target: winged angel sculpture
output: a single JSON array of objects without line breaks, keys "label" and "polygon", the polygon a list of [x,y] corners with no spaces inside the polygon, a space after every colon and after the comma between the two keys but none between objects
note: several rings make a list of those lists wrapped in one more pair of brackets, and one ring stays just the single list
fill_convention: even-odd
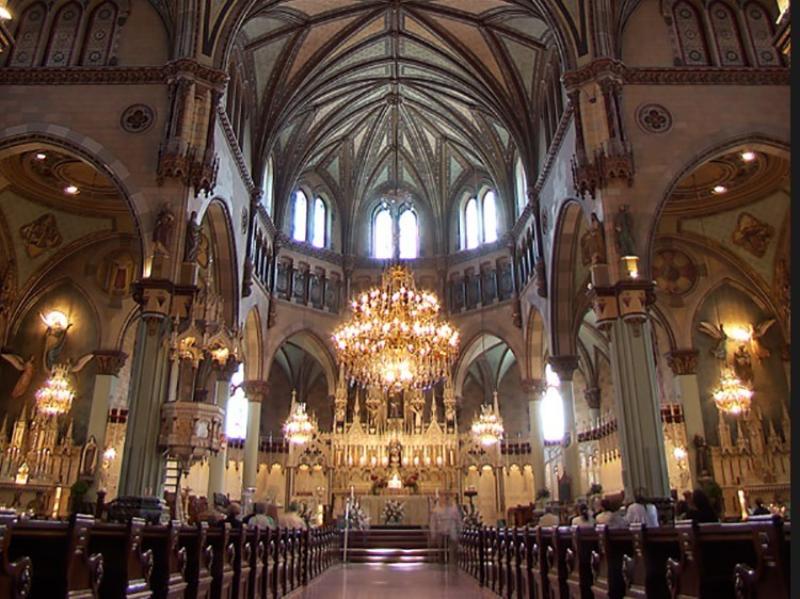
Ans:
[{"label": "winged angel sculpture", "polygon": [[[701,321],[698,325],[698,330],[714,339],[716,342],[709,352],[713,356],[721,361],[725,361],[727,357],[727,342],[729,338],[724,329],[724,325],[720,322],[717,326],[705,321]],[[776,318],[770,318],[763,321],[754,327],[750,324],[750,342],[752,346],[753,352],[760,361],[771,355],[771,351],[762,344],[761,339],[776,321]]]},{"label": "winged angel sculpture", "polygon": [[[68,324],[65,328],[55,329],[49,326],[45,334],[45,341],[42,353],[42,369],[49,378],[56,365],[64,365],[69,373],[74,374],[80,372],[93,357],[94,353],[88,353],[74,360],[68,359],[64,362],[58,362],[66,340],[67,331],[72,324]],[[34,355],[24,358],[16,353],[8,352],[1,352],[0,356],[8,362],[21,373],[11,392],[11,398],[16,399],[24,396],[35,376],[36,370]]]}]

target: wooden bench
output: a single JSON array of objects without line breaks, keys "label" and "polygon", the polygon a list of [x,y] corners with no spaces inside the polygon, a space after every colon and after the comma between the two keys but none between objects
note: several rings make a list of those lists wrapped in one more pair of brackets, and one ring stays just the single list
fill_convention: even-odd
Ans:
[{"label": "wooden bench", "polygon": [[673,526],[665,527],[649,528],[641,524],[632,524],[630,528],[632,539],[632,553],[623,555],[622,573],[626,588],[625,597],[639,599],[668,599],[670,595],[666,580],[666,564],[668,559],[678,559],[680,554],[677,533]]},{"label": "wooden bench", "polygon": [[224,522],[209,527],[207,537],[207,543],[213,550],[213,557],[210,568],[212,580],[211,589],[211,599],[235,599],[233,584],[235,552],[234,544],[231,540],[231,527],[229,523]]},{"label": "wooden bench", "polygon": [[697,524],[690,521],[680,521],[675,525],[680,549],[679,559],[667,558],[667,582],[671,598],[676,599],[700,598],[707,599],[734,596],[734,571],[738,563],[754,565],[757,560],[752,538],[751,526],[747,523],[719,523]]},{"label": "wooden bench", "polygon": [[12,535],[11,528],[18,520],[16,513],[12,510],[0,512],[0,597],[7,597],[11,599],[23,599],[30,596],[32,580],[32,561],[26,555],[13,562],[9,560],[9,551]]},{"label": "wooden bench", "polygon": [[265,549],[264,540],[269,529],[262,530],[255,528],[246,528],[246,538],[245,543],[249,548],[249,572],[246,598],[251,599],[263,597],[263,581],[265,569],[264,564],[264,553]]},{"label": "wooden bench", "polygon": [[593,582],[591,589],[595,599],[621,599],[625,592],[625,583],[622,572],[623,555],[631,555],[633,550],[633,543],[630,529],[609,529],[603,524],[596,526],[598,538],[598,549],[591,554],[591,565],[593,577]]},{"label": "wooden bench", "polygon": [[144,527],[142,543],[143,548],[152,552],[153,558],[153,568],[149,583],[153,593],[153,599],[182,599],[186,592],[187,584],[185,576],[186,564],[186,547],[179,547],[179,536],[181,525],[179,521],[172,521],[166,526],[149,525]]},{"label": "wooden bench", "polygon": [[88,547],[90,553],[102,554],[104,567],[103,577],[99,587],[99,598],[104,599],[149,599],[152,595],[149,582],[153,566],[153,551],[143,550],[142,543],[145,521],[140,518],[132,518],[127,525],[115,523],[95,523],[90,530]]},{"label": "wooden bench", "polygon": [[531,574],[534,582],[535,594],[536,598],[550,598],[550,587],[548,575],[548,567],[547,552],[552,543],[552,539],[554,528],[549,527],[535,526],[534,533],[533,543],[531,551]]},{"label": "wooden bench", "polygon": [[571,530],[571,546],[566,549],[565,561],[567,570],[567,585],[571,599],[593,599],[594,595],[591,588],[593,580],[591,565],[591,555],[598,550],[598,534],[593,526],[573,526]]},{"label": "wooden bench", "polygon": [[552,541],[546,552],[547,564],[547,575],[551,599],[569,599],[569,588],[567,584],[568,573],[566,560],[567,552],[572,546],[572,531],[570,527],[566,526],[553,527]]},{"label": "wooden bench", "polygon": [[6,534],[11,533],[7,561],[16,562],[26,557],[30,559],[33,576],[30,595],[31,599],[59,597],[69,597],[73,599],[93,599],[97,596],[103,576],[103,558],[101,554],[89,554],[90,529],[94,523],[94,517],[76,514],[69,522],[26,520],[7,525]]},{"label": "wooden bench", "polygon": [[234,549],[234,556],[231,564],[233,569],[232,590],[232,597],[240,599],[246,599],[248,596],[248,589],[250,574],[251,545],[246,541],[247,529],[243,527],[239,527],[230,529],[229,540]]},{"label": "wooden bench", "polygon": [[752,517],[749,521],[756,561],[754,566],[746,563],[738,563],[734,570],[734,582],[737,596],[743,599],[768,598],[782,599],[790,597],[790,522],[785,522],[778,516],[763,516],[761,517]]},{"label": "wooden bench", "polygon": [[209,599],[211,595],[212,578],[210,569],[215,557],[213,548],[207,544],[208,524],[203,522],[193,527],[187,526],[180,529],[178,537],[178,542],[180,549],[184,550],[186,558],[184,571],[187,584],[185,598]]}]

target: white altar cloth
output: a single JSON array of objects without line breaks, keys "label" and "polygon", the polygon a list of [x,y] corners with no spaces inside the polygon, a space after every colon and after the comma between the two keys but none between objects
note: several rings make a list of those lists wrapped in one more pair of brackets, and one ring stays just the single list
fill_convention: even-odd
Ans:
[{"label": "white altar cloth", "polygon": [[429,526],[429,516],[432,502],[432,498],[426,495],[366,495],[358,497],[361,507],[369,518],[369,525],[373,526],[385,524],[382,516],[385,503],[389,500],[395,500],[405,504],[404,515],[401,525],[424,526]]}]

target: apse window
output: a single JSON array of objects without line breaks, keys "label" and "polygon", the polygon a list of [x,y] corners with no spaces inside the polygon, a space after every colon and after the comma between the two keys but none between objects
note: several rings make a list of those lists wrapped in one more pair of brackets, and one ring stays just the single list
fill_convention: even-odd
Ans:
[{"label": "apse window", "polygon": [[477,197],[471,197],[465,202],[462,222],[463,232],[462,249],[473,249],[482,244],[495,242],[497,238],[497,230],[498,226],[496,193],[492,190],[486,190],[479,200]]},{"label": "apse window", "polygon": [[248,402],[244,392],[239,386],[244,381],[244,365],[241,363],[238,369],[231,378],[230,392],[226,409],[225,433],[228,439],[241,439],[245,438],[246,434],[248,415]]},{"label": "apse window", "polygon": [[314,204],[313,226],[312,245],[318,248],[322,248],[326,246],[326,240],[327,208],[324,201],[319,197],[317,197]]},{"label": "apse window", "polygon": [[563,441],[565,429],[563,401],[560,390],[560,380],[557,374],[548,364],[545,371],[546,385],[546,389],[540,405],[540,411],[539,415],[542,428],[543,436],[545,441]]},{"label": "apse window", "polygon": [[308,200],[306,194],[301,190],[297,190],[294,195],[292,230],[292,238],[296,241],[305,242],[307,237]]},{"label": "apse window", "polygon": [[406,205],[394,212],[388,204],[381,204],[374,214],[372,232],[372,239],[373,257],[379,259],[391,259],[397,257],[401,259],[413,259],[419,256],[419,228],[417,215],[411,207]]}]

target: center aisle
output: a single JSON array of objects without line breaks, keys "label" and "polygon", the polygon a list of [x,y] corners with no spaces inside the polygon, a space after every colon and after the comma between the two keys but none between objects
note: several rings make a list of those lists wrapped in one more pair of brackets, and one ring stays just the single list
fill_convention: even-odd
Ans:
[{"label": "center aisle", "polygon": [[490,591],[481,589],[477,582],[464,572],[454,568],[448,570],[441,564],[419,563],[417,564],[350,564],[337,566],[329,570],[298,593],[290,595],[290,599],[453,599],[474,599],[496,597]]}]

